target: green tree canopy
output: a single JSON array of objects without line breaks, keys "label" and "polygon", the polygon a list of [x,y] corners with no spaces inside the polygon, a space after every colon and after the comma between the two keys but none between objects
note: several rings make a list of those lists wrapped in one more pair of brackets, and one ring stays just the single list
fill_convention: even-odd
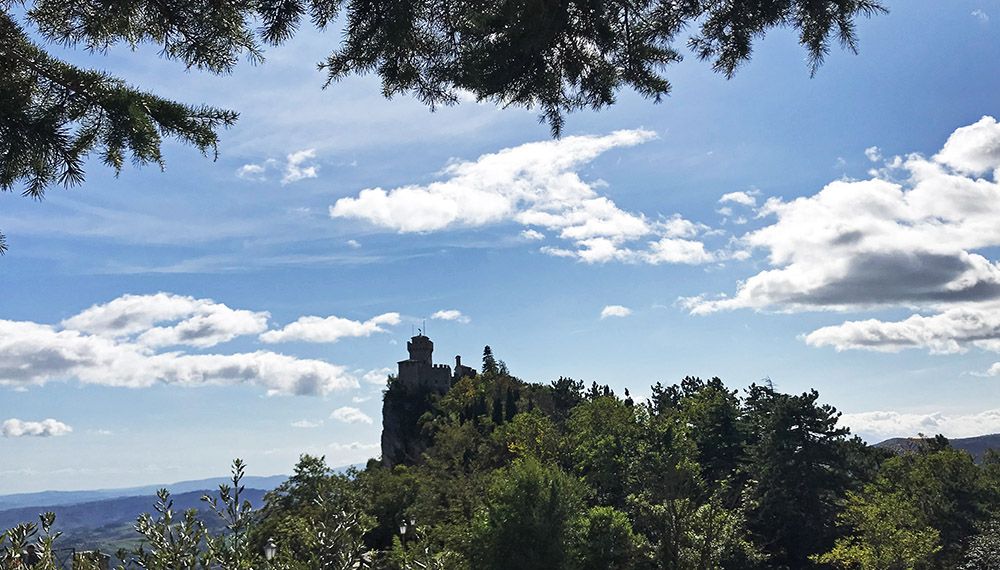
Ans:
[{"label": "green tree canopy", "polygon": [[554,466],[543,465],[534,458],[516,460],[511,466],[496,472],[488,490],[485,507],[475,523],[473,542],[475,568],[486,570],[503,570],[514,568],[521,570],[556,570],[572,568],[572,554],[577,526],[576,522],[583,514],[583,500],[584,489],[581,483]]}]

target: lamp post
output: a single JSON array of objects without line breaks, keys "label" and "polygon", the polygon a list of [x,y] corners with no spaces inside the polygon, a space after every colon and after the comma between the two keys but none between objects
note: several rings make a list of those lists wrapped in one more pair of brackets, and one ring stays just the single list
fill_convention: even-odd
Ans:
[{"label": "lamp post", "polygon": [[406,535],[411,532],[415,534],[416,528],[414,519],[408,519],[404,518],[399,526],[401,541],[405,543]]},{"label": "lamp post", "polygon": [[273,538],[269,538],[266,542],[263,547],[263,553],[265,558],[268,562],[272,561],[275,557],[277,552],[277,546]]}]

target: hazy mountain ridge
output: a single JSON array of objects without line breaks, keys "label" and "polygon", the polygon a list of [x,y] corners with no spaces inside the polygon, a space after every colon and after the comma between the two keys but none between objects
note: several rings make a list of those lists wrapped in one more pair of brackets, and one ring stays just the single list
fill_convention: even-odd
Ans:
[{"label": "hazy mountain ridge", "polygon": [[[1000,451],[1000,434],[988,434],[974,437],[949,439],[950,445],[957,449],[967,451],[979,462],[989,449]],[[921,443],[926,438],[914,437],[907,438],[891,438],[875,444],[875,447],[888,450],[898,454],[916,451]]]},{"label": "hazy mountain ridge", "polygon": [[[231,483],[231,476],[221,476],[212,478],[183,481],[167,484],[160,484],[114,489],[82,490],[76,491],[46,491],[0,495],[0,512],[27,507],[36,508],[47,508],[82,504],[127,497],[154,496],[157,490],[165,488],[176,494],[181,494],[198,491],[204,492],[217,489],[220,484]],[[269,490],[275,488],[287,479],[287,475],[275,475],[271,476],[244,476],[244,485],[248,488]]]},{"label": "hazy mountain ridge", "polygon": [[[27,506],[4,510],[0,510],[0,528],[9,528],[17,524],[30,521],[37,522],[39,514],[48,511],[56,512],[56,529],[64,533],[59,542],[62,548],[96,548],[110,552],[130,541],[138,540],[139,536],[132,527],[138,516],[146,512],[153,512],[156,500],[155,491],[145,495],[119,497],[70,505]],[[209,524],[210,528],[222,524],[201,499],[205,494],[213,494],[212,488],[171,494],[174,513],[180,513],[193,508],[201,512],[201,518]],[[250,501],[254,508],[262,507],[264,494],[270,489],[251,488],[249,480],[241,498]],[[270,478],[255,478],[263,481]]]}]

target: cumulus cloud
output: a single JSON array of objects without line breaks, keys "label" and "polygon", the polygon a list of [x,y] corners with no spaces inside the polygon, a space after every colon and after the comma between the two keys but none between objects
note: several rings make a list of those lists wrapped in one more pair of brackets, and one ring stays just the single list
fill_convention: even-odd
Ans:
[{"label": "cumulus cloud", "polygon": [[344,423],[357,424],[361,423],[368,424],[373,424],[373,419],[357,408],[345,406],[337,409],[331,414],[330,418]]},{"label": "cumulus cloud", "polygon": [[24,421],[16,418],[12,418],[4,421],[0,426],[0,434],[8,438],[31,437],[50,437],[67,435],[73,431],[72,427],[62,422],[51,418],[40,421]]},{"label": "cumulus cloud", "polygon": [[839,350],[856,349],[889,352],[895,352],[910,348],[925,349],[932,353],[941,354],[965,352],[971,346],[1000,352],[1000,303],[986,303],[981,305],[966,305],[950,308],[932,316],[914,315],[901,321],[887,322],[874,319],[859,321],[849,321],[839,325],[824,327],[810,333],[804,337],[807,343],[814,346],[830,346]]},{"label": "cumulus cloud", "polygon": [[934,160],[940,163],[951,167],[958,173],[977,176],[993,172],[1000,164],[1000,127],[993,117],[986,116],[975,123],[958,129],[950,135],[940,152],[934,156]]},{"label": "cumulus cloud", "polygon": [[268,163],[260,164],[249,163],[242,166],[236,171],[236,176],[244,180],[259,181],[265,181]]},{"label": "cumulus cloud", "polygon": [[[638,145],[655,137],[655,132],[641,130],[622,130],[603,136],[575,136],[552,141],[530,143],[481,156],[475,161],[455,161],[442,171],[440,180],[424,185],[407,185],[388,190],[376,187],[361,190],[356,197],[340,198],[329,210],[333,218],[354,218],[403,233],[438,231],[456,227],[476,227],[503,222],[516,222],[528,227],[521,236],[532,241],[545,236],[534,227],[548,230],[567,242],[567,247],[543,247],[541,251],[555,256],[570,257],[589,263],[602,263],[612,261],[655,263],[703,263],[714,258],[690,243],[674,249],[672,256],[642,248],[660,242],[661,238],[677,238],[670,234],[670,226],[683,221],[679,216],[665,222],[620,209],[610,198],[597,193],[602,184],[583,180],[576,171],[603,153],[613,149]],[[686,236],[689,241],[698,232]]]},{"label": "cumulus cloud", "polygon": [[316,157],[316,153],[315,149],[305,149],[287,155],[284,169],[284,173],[281,182],[283,185],[309,178],[316,178],[318,175],[319,166],[309,163]]},{"label": "cumulus cloud", "polygon": [[[96,305],[62,322],[63,328],[116,339],[134,337],[138,344],[154,347],[186,345],[204,348],[228,341],[238,336],[256,334],[266,330],[269,313],[233,309],[209,299],[198,299],[161,292],[153,295],[125,295],[108,303]],[[164,323],[175,323],[168,326],[153,326]]]},{"label": "cumulus cloud", "polygon": [[[938,153],[929,158],[918,154],[886,159],[884,168],[872,169],[869,180],[835,180],[815,194],[787,201],[771,197],[758,210],[759,217],[774,217],[774,222],[737,239],[743,250],[765,250],[769,267],[739,283],[734,295],[698,296],[680,300],[695,315],[737,309],[779,311],[866,311],[905,308],[913,314],[900,320],[859,319],[817,329],[802,336],[808,345],[847,350],[894,352],[906,349],[919,349],[938,354],[966,352],[970,347],[1000,353],[1000,263],[989,256],[1000,243],[1000,125],[993,117],[984,117],[974,124],[955,129]],[[874,146],[865,151],[871,160],[882,160],[881,152]]]},{"label": "cumulus cloud", "polygon": [[877,411],[858,413],[846,413],[841,416],[841,422],[850,427],[852,431],[872,441],[882,440],[894,437],[912,437],[922,434],[929,436],[940,434],[950,438],[972,437],[992,433],[1000,433],[1000,408],[973,414],[948,414],[937,412],[923,414],[917,413],[904,413],[893,411]]},{"label": "cumulus cloud", "polygon": [[154,295],[125,295],[108,303],[94,306],[54,326],[26,321],[0,320],[0,385],[21,389],[53,382],[74,380],[84,384],[137,388],[161,384],[188,386],[245,384],[263,388],[269,394],[323,395],[335,390],[358,387],[357,379],[343,367],[319,360],[305,359],[267,351],[221,354],[188,353],[181,350],[159,351],[164,346],[185,345],[206,348],[241,335],[255,334],[266,327],[267,314],[233,309],[210,300],[161,293]]},{"label": "cumulus cloud", "polygon": [[632,314],[631,309],[621,305],[608,305],[603,308],[600,314],[600,319],[605,319],[611,317],[626,317]]},{"label": "cumulus cloud", "polygon": [[260,340],[266,343],[276,343],[294,341],[318,343],[334,343],[345,337],[367,337],[377,333],[386,332],[382,325],[397,325],[400,321],[400,315],[394,311],[376,316],[364,322],[333,316],[326,317],[308,316],[301,317],[296,321],[278,330],[267,331],[259,336]]},{"label": "cumulus cloud", "polygon": [[241,166],[236,172],[236,176],[242,179],[259,182],[267,181],[274,175],[281,174],[280,183],[285,185],[309,178],[314,178],[318,176],[319,167],[314,161],[317,155],[315,149],[310,148],[290,153],[285,158],[283,162],[274,158],[269,158],[259,163],[248,163]]},{"label": "cumulus cloud", "polygon": [[864,153],[866,157],[869,161],[874,162],[878,162],[882,160],[882,154],[880,148],[877,146],[872,146],[865,149]]},{"label": "cumulus cloud", "polygon": [[[699,297],[683,300],[688,308],[699,314],[739,308],[785,311],[820,310],[851,310],[898,306],[921,307],[937,313],[961,303],[975,306],[1000,299],[1000,267],[981,253],[983,249],[1000,245],[1000,186],[991,175],[1000,164],[1000,125],[988,116],[973,125],[955,130],[939,153],[930,159],[917,155],[891,161],[892,172],[879,171],[868,180],[839,180],[829,184],[816,194],[787,201],[771,197],[760,209],[760,216],[774,216],[777,221],[739,238],[744,247],[766,250],[771,267],[741,282],[734,296]],[[990,178],[978,177],[991,172]]]},{"label": "cumulus cloud", "polygon": [[471,322],[471,319],[460,311],[456,309],[446,309],[437,311],[431,315],[431,319],[438,320],[453,321],[461,323],[467,323]]},{"label": "cumulus cloud", "polygon": [[733,203],[748,207],[755,207],[757,203],[755,196],[747,192],[739,191],[724,194],[719,200],[719,203]]}]

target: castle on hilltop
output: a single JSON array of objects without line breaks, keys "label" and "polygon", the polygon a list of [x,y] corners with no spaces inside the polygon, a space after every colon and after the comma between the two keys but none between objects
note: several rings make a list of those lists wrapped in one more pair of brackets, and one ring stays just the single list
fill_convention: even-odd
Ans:
[{"label": "castle on hilltop", "polygon": [[381,437],[382,463],[389,467],[398,464],[413,464],[418,462],[427,445],[419,430],[419,418],[430,409],[432,399],[445,394],[455,382],[464,377],[473,377],[477,374],[475,369],[462,365],[460,356],[456,356],[454,370],[447,364],[433,364],[434,343],[421,332],[407,342],[409,358],[398,362],[398,372],[395,378],[391,379],[383,399],[383,429]]},{"label": "castle on hilltop", "polygon": [[434,345],[430,338],[421,333],[411,338],[407,345],[409,358],[398,362],[398,372],[396,381],[407,387],[426,387],[440,394],[446,393],[454,381],[466,376],[475,376],[477,371],[461,364],[461,356],[455,356],[455,368],[453,374],[450,365],[433,363],[432,356]]}]

